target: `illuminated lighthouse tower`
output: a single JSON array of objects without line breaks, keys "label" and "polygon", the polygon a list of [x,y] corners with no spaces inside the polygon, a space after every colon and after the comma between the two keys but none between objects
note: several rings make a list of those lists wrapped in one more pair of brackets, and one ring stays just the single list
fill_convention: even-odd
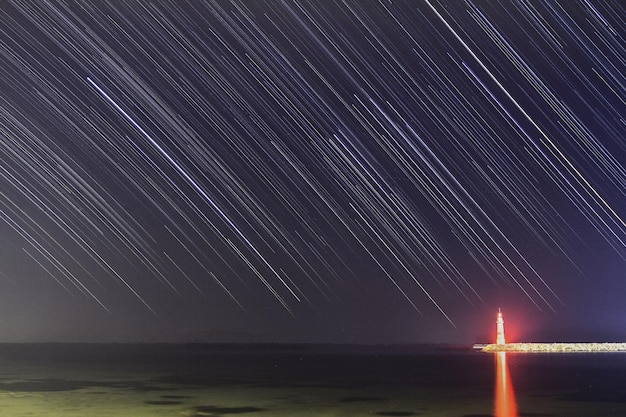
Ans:
[{"label": "illuminated lighthouse tower", "polygon": [[500,308],[497,316],[496,327],[496,344],[498,345],[502,345],[506,344],[505,340],[504,331],[504,323],[501,311],[500,312]]}]

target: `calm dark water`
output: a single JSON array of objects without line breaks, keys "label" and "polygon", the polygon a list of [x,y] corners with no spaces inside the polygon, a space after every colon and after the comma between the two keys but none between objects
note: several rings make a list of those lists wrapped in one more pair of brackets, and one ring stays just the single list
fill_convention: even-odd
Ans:
[{"label": "calm dark water", "polygon": [[219,416],[237,414],[256,416],[357,416],[361,415],[400,416],[494,417],[553,416],[626,416],[626,354],[507,354],[505,365],[497,362],[494,354],[479,353],[463,348],[412,346],[383,347],[287,345],[202,345],[9,344],[0,346],[0,416],[46,415],[51,416]]}]

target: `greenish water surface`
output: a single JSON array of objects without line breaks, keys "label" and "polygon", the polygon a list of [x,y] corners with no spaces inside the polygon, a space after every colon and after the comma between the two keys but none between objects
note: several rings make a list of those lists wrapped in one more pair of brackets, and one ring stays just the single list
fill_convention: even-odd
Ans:
[{"label": "greenish water surface", "polygon": [[[496,367],[493,354],[474,352],[469,349],[439,349],[435,347],[333,347],[298,345],[281,346],[231,345],[0,345],[0,416],[126,416],[130,417],[185,416],[385,416],[486,417],[495,415]],[[626,354],[514,355],[508,354],[508,369],[519,416],[626,416]]]}]

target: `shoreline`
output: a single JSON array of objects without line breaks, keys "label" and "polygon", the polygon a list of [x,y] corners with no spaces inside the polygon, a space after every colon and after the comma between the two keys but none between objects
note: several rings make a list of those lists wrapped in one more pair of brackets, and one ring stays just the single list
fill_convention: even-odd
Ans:
[{"label": "shoreline", "polygon": [[482,352],[514,352],[547,353],[587,352],[626,352],[626,343],[618,342],[607,342],[603,343],[591,342],[585,343],[518,343],[496,344],[474,345],[474,349],[478,349]]}]

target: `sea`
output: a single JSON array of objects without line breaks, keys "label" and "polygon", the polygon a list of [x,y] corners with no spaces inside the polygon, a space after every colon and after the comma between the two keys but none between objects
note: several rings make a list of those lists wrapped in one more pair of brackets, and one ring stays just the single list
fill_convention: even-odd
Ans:
[{"label": "sea", "polygon": [[626,416],[626,353],[563,353],[559,354],[483,353],[466,346],[433,345],[371,346],[341,345],[171,344],[2,344],[0,348],[0,417],[30,416],[97,417],[103,416],[156,417],[242,416],[246,417],[319,416],[536,417],[562,417]]}]

